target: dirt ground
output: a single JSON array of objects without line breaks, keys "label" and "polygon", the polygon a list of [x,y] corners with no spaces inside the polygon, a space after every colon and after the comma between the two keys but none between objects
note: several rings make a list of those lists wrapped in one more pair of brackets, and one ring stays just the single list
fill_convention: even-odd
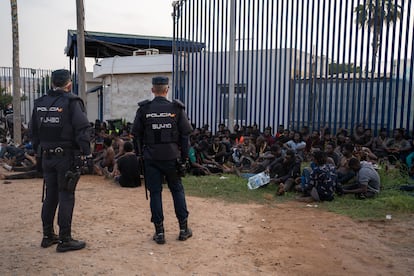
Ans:
[{"label": "dirt ground", "polygon": [[403,220],[395,217],[390,220],[361,222],[324,211],[312,204],[294,202],[270,205],[230,204],[210,199],[187,197],[190,214],[189,222],[194,236],[185,242],[177,241],[178,226],[174,215],[170,193],[164,189],[164,207],[167,244],[159,245],[152,241],[153,227],[150,221],[149,203],[145,198],[144,188],[127,189],[121,188],[109,180],[99,176],[82,176],[77,192],[73,223],[73,237],[87,241],[86,248],[77,252],[55,253],[55,246],[45,249],[39,247],[42,235],[40,217],[42,180],[13,180],[8,184],[0,183],[0,212],[1,216],[0,233],[0,275],[412,275],[414,266],[414,215]]}]

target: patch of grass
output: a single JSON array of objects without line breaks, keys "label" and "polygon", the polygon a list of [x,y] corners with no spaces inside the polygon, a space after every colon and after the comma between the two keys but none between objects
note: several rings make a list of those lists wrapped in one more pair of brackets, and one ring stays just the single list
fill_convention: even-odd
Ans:
[{"label": "patch of grass", "polygon": [[[402,217],[408,214],[414,214],[414,192],[404,192],[399,190],[400,186],[406,184],[414,184],[414,180],[409,179],[405,173],[401,173],[399,169],[391,169],[387,171],[380,169],[380,174],[382,185],[382,189],[378,197],[371,199],[361,200],[355,199],[354,195],[349,195],[338,197],[337,195],[332,202],[324,202],[318,205],[323,209],[357,219],[363,220],[374,219],[385,219],[386,214],[390,214],[394,217]],[[224,175],[200,176],[202,177],[190,176],[183,178],[186,194],[193,196],[208,198],[213,198],[229,202],[240,203],[274,204],[288,201],[295,200],[296,193],[288,193],[283,196],[276,196],[277,186],[271,184],[255,190],[249,190],[247,186],[247,179],[241,178],[234,175],[222,174]]]},{"label": "patch of grass", "polygon": [[242,178],[229,174],[222,174],[224,175],[198,176],[186,176],[183,180],[186,194],[194,196],[209,198],[214,198],[229,202],[240,203],[257,203],[262,204],[267,203],[271,203],[275,201],[275,195],[277,188],[275,185],[268,185],[255,190],[249,190],[247,186],[247,179]]}]

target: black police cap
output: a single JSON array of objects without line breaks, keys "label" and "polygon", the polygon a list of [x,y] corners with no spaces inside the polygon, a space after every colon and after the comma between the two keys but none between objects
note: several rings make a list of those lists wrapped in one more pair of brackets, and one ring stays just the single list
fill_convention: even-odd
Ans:
[{"label": "black police cap", "polygon": [[157,77],[152,78],[152,84],[155,85],[168,85],[169,81],[168,77],[161,76],[157,76]]},{"label": "black police cap", "polygon": [[57,87],[62,87],[66,85],[71,79],[70,73],[68,70],[64,69],[61,69],[53,71],[51,76],[52,84]]}]

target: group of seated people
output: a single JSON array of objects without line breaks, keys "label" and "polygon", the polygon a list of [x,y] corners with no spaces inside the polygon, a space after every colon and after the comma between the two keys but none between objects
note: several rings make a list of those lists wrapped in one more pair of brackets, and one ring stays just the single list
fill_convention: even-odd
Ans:
[{"label": "group of seated people", "polygon": [[[214,136],[206,125],[202,128],[195,129],[190,138],[190,146],[189,157],[191,173],[195,175],[207,175],[217,173],[235,173],[239,175],[248,177],[261,172],[267,172],[271,178],[271,183],[279,185],[278,196],[290,191],[295,191],[301,193],[303,198],[311,200],[332,200],[335,194],[354,194],[359,198],[367,198],[375,196],[380,190],[380,180],[377,170],[377,162],[386,162],[386,164],[412,167],[413,149],[413,142],[404,137],[405,131],[401,129],[395,129],[391,137],[387,137],[388,129],[382,129],[377,137],[373,137],[371,129],[358,125],[351,136],[346,130],[339,130],[336,135],[332,135],[328,128],[310,132],[307,127],[303,127],[300,131],[288,130],[281,125],[273,136],[271,127],[266,127],[263,132],[258,131],[257,125],[243,128],[236,125],[233,132],[229,131],[222,123]],[[310,167],[301,171],[301,166],[303,161],[310,162]]]},{"label": "group of seated people", "polygon": [[[379,192],[380,180],[374,164],[386,159],[389,164],[402,163],[414,172],[413,165],[414,154],[412,140],[406,138],[404,129],[395,129],[391,137],[387,136],[387,129],[381,129],[378,136],[374,137],[371,130],[359,124],[351,135],[345,130],[339,130],[336,135],[332,135],[328,128],[310,132],[307,127],[303,127],[298,131],[285,129],[281,124],[273,135],[272,127],[266,127],[262,133],[256,124],[246,127],[235,125],[232,133],[224,124],[220,124],[215,134],[211,132],[208,125],[194,129],[189,138],[189,173],[197,176],[221,173],[234,173],[240,176],[248,177],[265,171],[270,175],[272,184],[279,185],[277,194],[281,195],[286,192],[295,191],[315,200],[332,200],[334,194],[355,193],[359,198],[371,197]],[[95,129],[95,136],[91,145],[93,149],[93,157],[87,165],[88,169],[83,173],[92,173],[112,178],[123,187],[137,187],[141,185],[142,169],[134,150],[133,139],[130,133],[131,123],[124,124],[118,129],[97,120],[93,125]],[[2,141],[0,152],[0,159],[9,158],[4,167],[18,172],[20,166],[30,176],[39,176],[27,172],[36,170],[36,159],[30,149],[30,142],[27,141],[17,148]],[[302,162],[310,162],[308,167],[301,171]],[[355,186],[355,180],[360,185]]]}]

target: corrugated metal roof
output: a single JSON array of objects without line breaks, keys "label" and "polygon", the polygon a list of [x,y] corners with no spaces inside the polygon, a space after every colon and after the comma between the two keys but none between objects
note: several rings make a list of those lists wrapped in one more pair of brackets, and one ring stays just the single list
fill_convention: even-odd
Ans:
[{"label": "corrugated metal roof", "polygon": [[[156,36],[148,36],[128,34],[113,33],[99,32],[85,31],[85,57],[100,58],[119,56],[128,56],[132,55],[132,52],[139,49],[154,48],[158,49],[160,54],[168,54],[173,52],[173,46],[183,48],[190,52],[195,51],[200,51],[206,46],[202,43],[187,41],[179,41],[175,46],[173,43],[173,38]],[[68,30],[67,43],[65,50],[66,55],[74,59],[76,51],[77,30]]]}]

